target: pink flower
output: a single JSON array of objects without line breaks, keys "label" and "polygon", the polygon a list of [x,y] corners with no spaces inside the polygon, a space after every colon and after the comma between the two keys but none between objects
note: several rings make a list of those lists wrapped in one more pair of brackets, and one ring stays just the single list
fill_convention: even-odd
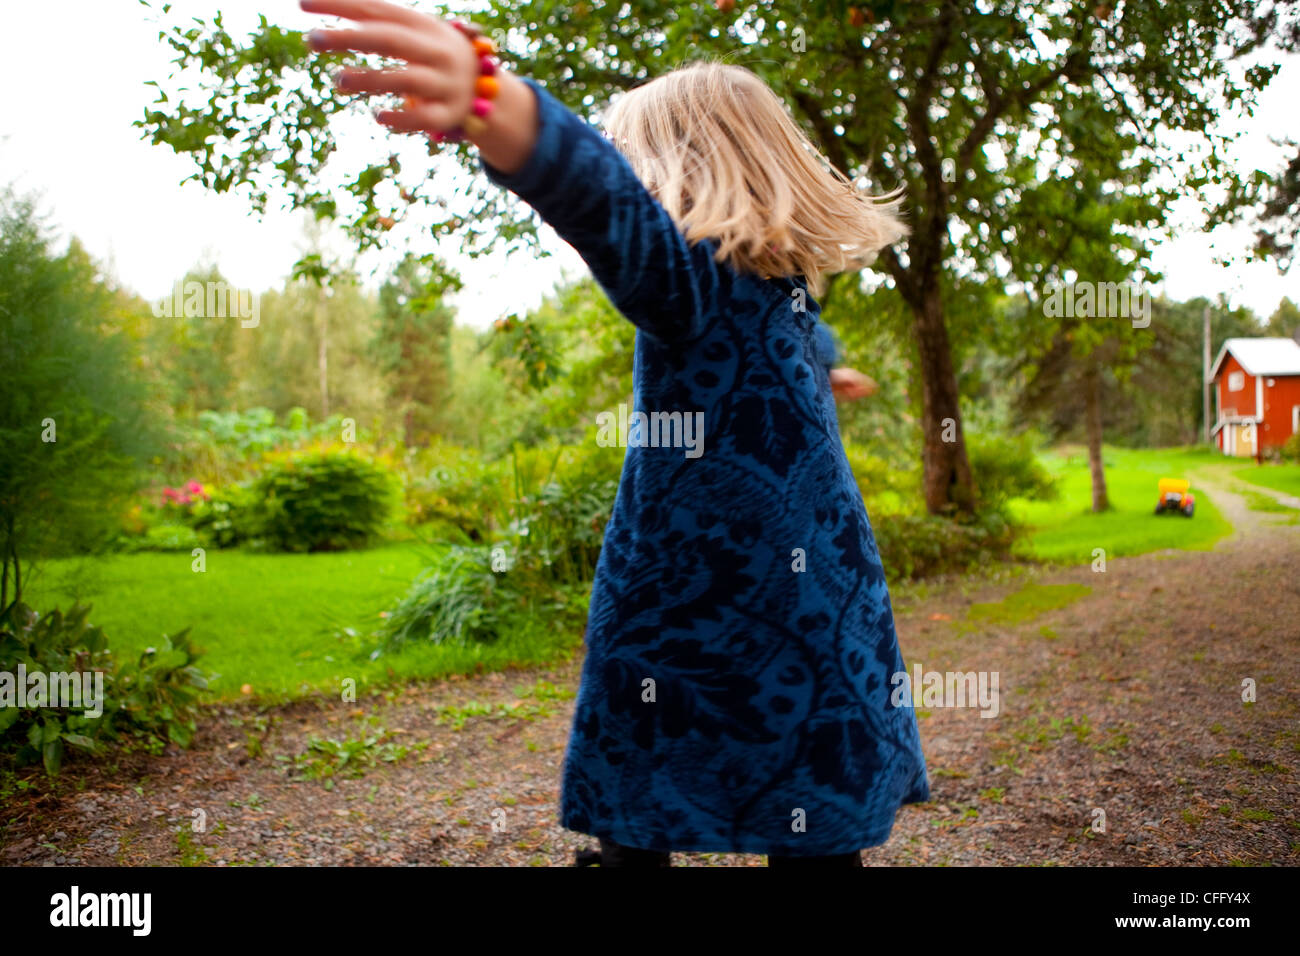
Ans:
[{"label": "pink flower", "polygon": [[184,491],[167,486],[163,489],[162,502],[165,505],[171,502],[182,505],[187,505],[192,503],[192,497]]}]

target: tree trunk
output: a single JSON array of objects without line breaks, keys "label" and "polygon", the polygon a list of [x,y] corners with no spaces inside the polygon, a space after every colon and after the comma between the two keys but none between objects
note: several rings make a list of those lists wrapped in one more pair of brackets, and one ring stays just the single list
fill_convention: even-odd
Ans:
[{"label": "tree trunk", "polygon": [[13,569],[14,591],[14,604],[21,600],[22,593],[20,565],[15,536],[15,517],[11,512],[6,522],[6,527],[3,584],[0,588],[0,611],[7,609],[9,605],[8,597],[9,589],[9,571],[11,564]]},{"label": "tree trunk", "polygon": [[959,406],[959,394],[951,356],[951,348],[944,319],[942,298],[937,283],[925,292],[920,310],[915,312],[914,326],[919,353],[922,385],[923,465],[923,491],[928,511],[936,514],[954,511],[968,513],[974,510],[975,488],[963,435]]},{"label": "tree trunk", "polygon": [[327,359],[328,349],[328,315],[324,302],[324,289],[322,285],[319,292],[317,305],[319,318],[318,362],[319,385],[321,397],[321,420],[328,419],[330,412],[328,390],[328,363]]},{"label": "tree trunk", "polygon": [[1084,379],[1087,439],[1092,483],[1093,512],[1108,511],[1109,507],[1102,454],[1102,444],[1103,434],[1101,408],[1101,377],[1099,363],[1095,357],[1089,357]]}]

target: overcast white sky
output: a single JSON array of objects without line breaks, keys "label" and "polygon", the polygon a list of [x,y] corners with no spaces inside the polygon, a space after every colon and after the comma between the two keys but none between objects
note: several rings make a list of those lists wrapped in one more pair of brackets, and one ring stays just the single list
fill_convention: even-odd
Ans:
[{"label": "overcast white sky", "polygon": [[[43,195],[43,207],[64,238],[75,234],[124,284],[151,299],[168,294],[172,283],[200,261],[214,261],[226,277],[238,286],[260,291],[280,286],[304,246],[302,215],[271,213],[259,221],[238,197],[209,195],[198,184],[178,185],[191,168],[167,148],[147,145],[131,125],[154,97],[143,81],[167,77],[169,56],[138,0],[43,0],[39,3],[6,6],[3,66],[6,91],[0,99],[0,181]],[[1154,265],[1166,273],[1165,291],[1177,300],[1222,292],[1266,317],[1284,294],[1300,302],[1300,266],[1284,277],[1266,263],[1223,268],[1213,265],[1214,254],[1244,248],[1250,234],[1243,230],[1225,231],[1214,237],[1190,230],[1156,250]],[[468,291],[459,300],[460,322],[482,328],[503,313],[532,307],[548,292],[564,267],[576,275],[585,268],[570,248],[548,233],[547,245],[559,254],[545,260],[516,255],[508,262],[498,255],[471,263],[447,248],[441,251],[463,271]],[[1295,134],[1300,85],[1300,63],[1293,59],[1267,92],[1253,121],[1232,125],[1242,133],[1237,156],[1244,167],[1275,169],[1283,154],[1268,138]],[[301,12],[293,0],[175,0],[174,11],[203,16],[226,10],[228,29],[253,23],[259,11],[274,22],[309,29],[320,21]]]}]

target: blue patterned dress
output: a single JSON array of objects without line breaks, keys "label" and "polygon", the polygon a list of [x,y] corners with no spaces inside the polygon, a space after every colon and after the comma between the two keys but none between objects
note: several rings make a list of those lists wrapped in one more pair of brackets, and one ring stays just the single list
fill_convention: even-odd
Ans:
[{"label": "blue patterned dress", "polygon": [[611,143],[530,79],[539,107],[539,140],[524,168],[509,176],[485,163],[487,177],[525,200],[580,253],[618,310],[637,327],[634,367],[634,411],[703,413],[703,452],[691,458],[683,447],[638,447],[631,439],[596,572],[586,635],[586,653],[563,775],[561,822],[564,827],[636,848],[813,856],[846,853],[887,841],[899,805],[929,800],[928,780],[913,708],[893,705],[896,675],[904,672],[882,565],[863,502],[843,450],[828,375],[835,347],[802,278],[765,280],[714,262],[714,243],[689,244]]}]

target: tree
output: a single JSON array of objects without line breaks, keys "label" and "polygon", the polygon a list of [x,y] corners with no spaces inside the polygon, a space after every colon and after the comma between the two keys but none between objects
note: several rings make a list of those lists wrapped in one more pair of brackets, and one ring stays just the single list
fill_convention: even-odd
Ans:
[{"label": "tree", "polygon": [[1287,297],[1282,297],[1277,308],[1268,319],[1265,330],[1266,335],[1279,337],[1294,337],[1300,334],[1300,308]]},{"label": "tree", "polygon": [[[240,317],[234,312],[226,313],[228,283],[214,265],[191,269],[160,303],[155,303],[157,313],[150,320],[149,351],[158,363],[169,406],[181,415],[192,415],[200,411],[227,407],[237,382],[235,353],[238,335],[249,333],[240,329]],[[220,297],[214,292],[212,298],[213,310],[209,311],[208,289],[221,290]]]},{"label": "tree", "polygon": [[593,278],[586,277],[560,286],[524,318],[513,316],[500,320],[488,349],[495,365],[518,392],[529,397],[529,404],[514,416],[520,424],[514,437],[527,446],[553,439],[576,442],[588,439],[598,413],[616,409],[620,403],[631,404],[635,329],[623,319]]},{"label": "tree", "polygon": [[[1255,253],[1274,260],[1282,272],[1288,271],[1294,259],[1295,246],[1300,237],[1300,148],[1281,170],[1271,175],[1258,175],[1226,204],[1230,219],[1253,213],[1256,227]],[[1300,5],[1294,0],[1260,0],[1245,20],[1247,37],[1242,44],[1242,52],[1252,52],[1256,49],[1270,47],[1294,53],[1300,50]],[[1288,139],[1283,145],[1296,149],[1298,143]]]},{"label": "tree", "polygon": [[[1085,164],[1066,177],[1043,183],[1037,190],[1040,199],[1053,208],[1069,210],[1060,229],[1050,237],[1039,235],[1027,243],[1031,248],[1020,251],[1038,281],[1026,287],[1026,325],[1020,345],[1029,377],[1023,399],[1033,402],[1040,393],[1068,387],[1082,398],[1084,429],[1089,455],[1094,513],[1110,508],[1102,452],[1104,438],[1103,391],[1107,375],[1121,382],[1126,380],[1139,353],[1150,342],[1150,294],[1143,281],[1130,281],[1143,251],[1136,230],[1154,215],[1146,196],[1108,189],[1106,180]],[[1047,355],[1047,362],[1040,364],[1037,358]]]},{"label": "tree", "polygon": [[[1131,360],[1123,363],[1126,373],[1122,379],[1113,373],[1114,364],[1108,353],[1118,345],[1118,337],[1101,343],[1099,392],[1102,426],[1112,442],[1138,447],[1192,444],[1200,440],[1202,405],[1202,327],[1204,307],[1211,306],[1213,356],[1227,338],[1262,334],[1253,314],[1246,308],[1229,309],[1224,302],[1209,303],[1200,298],[1182,302],[1159,299],[1152,301],[1149,327],[1132,331],[1139,344]],[[1069,339],[1062,335],[1033,363],[1015,363],[1031,371],[1016,398],[1017,415],[1041,427],[1052,440],[1075,437],[1086,439],[1087,395],[1082,383],[1082,366]]]},{"label": "tree", "polygon": [[[281,290],[264,294],[261,299],[261,323],[241,337],[241,387],[238,393],[243,407],[266,406],[281,415],[298,406],[307,409],[313,420],[322,421],[336,414],[367,424],[396,420],[386,405],[386,383],[369,352],[378,321],[377,299],[362,288],[349,269],[333,266],[333,271],[310,253]],[[315,273],[302,270],[301,266],[320,270]]]},{"label": "tree", "polygon": [[[1158,234],[1174,197],[1190,188],[1239,184],[1214,124],[1222,110],[1248,108],[1278,68],[1265,62],[1237,78],[1228,67],[1234,54],[1252,43],[1241,24],[1254,5],[1243,0],[1182,0],[1155,4],[998,0],[976,5],[947,0],[873,0],[850,9],[844,2],[765,2],[726,12],[704,4],[534,1],[499,4],[480,18],[504,49],[520,52],[527,70],[576,110],[589,113],[617,94],[694,57],[737,55],[779,93],[835,166],[879,190],[905,186],[913,232],[907,241],[882,253],[881,266],[905,308],[918,357],[923,433],[924,496],[931,511],[971,510],[976,497],[962,430],[952,339],[971,332],[954,328],[953,289],[1035,281],[1058,262],[1047,257],[1062,226],[1086,216],[1054,183],[1087,169],[1104,190],[1145,202],[1144,234]],[[272,184],[285,188],[292,204],[343,220],[360,245],[377,244],[403,195],[401,164],[377,160],[333,188],[322,173],[333,146],[328,120],[352,104],[329,90],[326,59],[309,58],[300,38],[265,21],[246,44],[235,40],[217,19],[167,30],[178,68],[198,67],[206,100],[193,106],[161,96],[140,124],[152,140],[193,157],[198,179],[218,191],[248,184],[256,202],[265,203]],[[534,238],[533,223],[499,193],[478,182],[454,214],[443,197],[422,196],[435,234],[459,233],[470,251]],[[1193,151],[1169,131],[1198,134],[1203,150]],[[1140,260],[1147,254],[1146,240],[1135,245]]]},{"label": "tree", "polygon": [[430,436],[439,430],[443,410],[449,396],[451,371],[450,337],[455,313],[442,301],[445,294],[462,287],[459,278],[448,271],[443,263],[430,257],[426,262],[408,254],[399,264],[388,281],[381,287],[379,297],[379,322],[371,347],[385,376],[390,399],[390,409],[400,415],[405,443],[409,447],[427,444]]},{"label": "tree", "polygon": [[0,191],[0,449],[0,612],[22,597],[25,567],[32,559],[65,551],[94,549],[112,533],[116,506],[137,486],[138,465],[158,447],[155,419],[148,414],[148,390],[137,374],[138,363],[127,335],[113,326],[120,300],[75,240],[59,255],[31,200]]}]

